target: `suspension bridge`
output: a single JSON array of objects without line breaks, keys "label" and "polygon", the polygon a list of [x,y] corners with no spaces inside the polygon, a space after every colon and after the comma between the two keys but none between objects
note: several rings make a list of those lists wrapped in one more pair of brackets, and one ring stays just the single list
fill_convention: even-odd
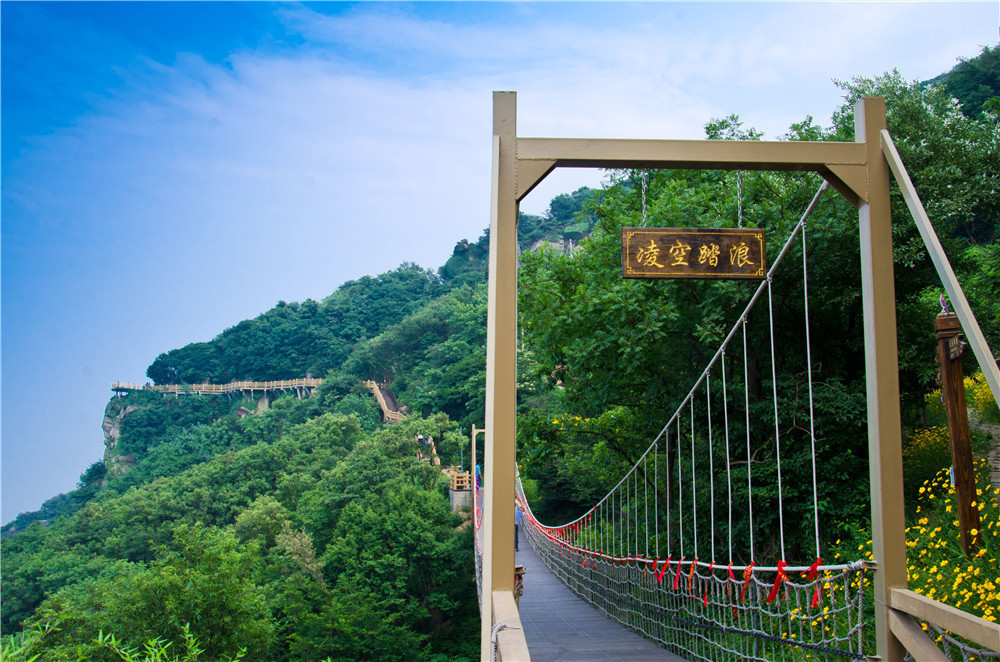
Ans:
[{"label": "suspension bridge", "polygon": [[[474,506],[476,571],[482,617],[481,660],[636,659],[735,660],[935,660],[1000,658],[1000,626],[908,590],[902,482],[901,436],[889,180],[894,176],[994,395],[1000,394],[1000,372],[886,129],[884,100],[866,97],[855,105],[856,141],[848,143],[561,139],[517,137],[515,92],[495,92],[494,101],[493,180],[490,238],[485,473],[476,476]],[[516,226],[518,202],[555,167],[643,168],[813,171],[825,181],[781,247],[769,270],[711,359],[640,458],[605,496],[574,520],[555,525],[538,521],[522,491],[515,458],[517,316],[516,311]],[[827,561],[820,532],[827,522],[820,485],[809,322],[807,221],[819,198],[830,186],[858,210],[867,384],[872,556]],[[775,350],[774,293],[794,267],[804,297],[800,364],[807,366],[808,403],[801,415],[808,423],[784,424],[778,386],[782,353]],[[747,335],[767,339],[770,413],[750,415]],[[549,572],[586,610],[562,623],[555,617],[574,602],[563,597],[546,597]],[[514,503],[525,513],[521,525],[533,551],[514,552]],[[619,624],[619,629],[591,637],[593,616],[599,613]],[[623,634],[640,634],[653,648],[632,657]],[[793,450],[812,460],[791,465],[781,457]],[[564,633],[557,642],[545,628]],[[517,560],[530,570],[517,572]]]}]

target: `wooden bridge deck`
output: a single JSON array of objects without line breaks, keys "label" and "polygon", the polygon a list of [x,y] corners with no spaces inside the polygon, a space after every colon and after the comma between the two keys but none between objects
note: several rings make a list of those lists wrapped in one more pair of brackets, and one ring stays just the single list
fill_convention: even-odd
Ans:
[{"label": "wooden bridge deck", "polygon": [[547,569],[535,553],[522,531],[520,549],[516,554],[516,563],[525,567],[524,592],[520,600],[520,616],[532,662],[597,662],[646,661],[683,662],[683,659],[619,625],[575,595]]}]

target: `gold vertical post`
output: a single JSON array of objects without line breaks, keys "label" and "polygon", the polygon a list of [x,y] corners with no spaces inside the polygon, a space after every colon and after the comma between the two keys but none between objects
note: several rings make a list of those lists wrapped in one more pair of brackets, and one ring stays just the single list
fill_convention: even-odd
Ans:
[{"label": "gold vertical post", "polygon": [[481,655],[483,660],[490,660],[493,619],[493,595],[499,591],[512,592],[514,587],[513,510],[515,486],[515,447],[517,288],[516,256],[517,252],[516,127],[516,92],[494,92],[493,134],[494,138],[493,185],[490,233],[488,325],[487,329],[486,430],[484,461],[484,515],[483,594]]},{"label": "gold vertical post", "polygon": [[885,102],[882,97],[860,99],[855,105],[856,141],[866,144],[867,160],[867,200],[859,208],[864,323],[873,547],[873,555],[877,566],[874,577],[875,620],[877,655],[885,662],[902,662],[905,650],[889,628],[890,590],[897,588],[906,589],[907,581],[899,393],[897,333],[888,165],[882,155],[880,133],[886,126]]}]

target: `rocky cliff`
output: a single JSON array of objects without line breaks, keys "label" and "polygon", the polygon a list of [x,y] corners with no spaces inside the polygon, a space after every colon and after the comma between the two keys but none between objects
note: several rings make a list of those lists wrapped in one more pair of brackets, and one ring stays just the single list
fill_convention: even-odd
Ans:
[{"label": "rocky cliff", "polygon": [[126,405],[122,399],[112,398],[107,405],[102,423],[105,448],[103,459],[107,472],[101,487],[106,487],[108,479],[124,473],[137,463],[133,454],[121,454],[118,447],[121,431],[122,422],[127,415],[140,409],[140,407],[133,405]]}]

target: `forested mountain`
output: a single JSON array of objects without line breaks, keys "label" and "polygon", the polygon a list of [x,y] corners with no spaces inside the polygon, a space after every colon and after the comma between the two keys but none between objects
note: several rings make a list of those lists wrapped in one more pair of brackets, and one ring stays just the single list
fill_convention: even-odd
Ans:
[{"label": "forested mountain", "polygon": [[[411,264],[344,284],[322,301],[284,302],[205,341],[164,352],[151,363],[146,374],[156,384],[324,377],[311,398],[284,396],[266,404],[237,397],[168,397],[146,390],[111,399],[106,412],[107,454],[82,474],[78,489],[3,527],[3,659],[122,660],[118,651],[160,638],[186,659],[313,660],[456,660],[477,658],[479,625],[468,514],[449,512],[445,475],[416,457],[416,434],[435,437],[444,464],[468,466],[468,430],[484,420],[488,231],[474,242],[463,240],[437,272]],[[577,514],[607,490],[644,449],[746,303],[747,285],[733,282],[648,282],[620,278],[620,229],[632,225],[756,227],[783,239],[820,183],[813,173],[743,173],[739,188],[733,172],[615,171],[602,190],[581,189],[554,199],[545,215],[520,218],[518,453],[540,519],[556,521]],[[885,95],[890,130],[992,346],[1000,346],[1000,117],[988,104],[953,104],[947,84],[928,86],[891,74],[841,83],[846,99],[826,128],[807,118],[789,128],[787,140],[853,140],[852,101],[862,96]],[[856,341],[862,324],[856,211],[830,194],[810,218],[810,313],[820,388],[817,406],[835,424],[818,431],[828,472],[821,479],[837,521],[823,536],[855,531],[867,521],[867,484],[849,478],[867,474],[863,347]],[[894,191],[894,232],[904,418],[908,433],[926,426],[935,373],[932,323],[942,289],[904,206]],[[760,395],[774,389],[789,413],[781,423],[790,441],[801,437],[801,381],[793,376],[772,385],[770,370],[752,361],[746,377],[753,423],[772,404]],[[775,310],[783,373],[795,375],[801,361],[802,282],[793,278]],[[361,380],[390,383],[409,418],[387,426]],[[706,137],[756,139],[761,135],[733,116],[708,123]],[[996,73],[996,48],[960,66],[983,67]],[[757,331],[748,338],[749,353],[761,359],[770,351]],[[807,463],[802,451],[792,451],[786,467],[794,479]],[[908,464],[907,490],[917,490],[919,473]],[[754,474],[766,497],[769,474]]]},{"label": "forested mountain", "polygon": [[[394,271],[345,283],[320,303],[309,299],[300,304],[280,302],[272,309],[252,320],[246,320],[222,332],[211,341],[195,343],[159,355],[146,371],[153,384],[225,383],[236,380],[261,381],[296,378],[308,374],[322,378],[330,369],[340,369],[346,362],[362,372],[357,375],[385,380],[391,379],[387,356],[376,360],[350,357],[358,344],[375,338],[430,302],[463,287],[474,288],[485,283],[488,258],[489,239],[487,230],[475,244],[464,239],[457,244],[450,259],[436,273],[413,264],[404,264]],[[540,240],[559,242],[566,236],[577,241],[588,233],[589,227],[584,215],[577,219],[592,191],[584,187],[571,195],[563,194],[553,199],[547,213],[542,216],[522,215],[519,231],[522,248],[527,249]]]},{"label": "forested mountain", "polygon": [[395,271],[346,283],[320,303],[309,299],[300,304],[280,302],[274,308],[252,320],[246,320],[225,331],[209,342],[193,344],[159,355],[147,370],[147,375],[155,384],[212,382],[221,383],[237,380],[273,380],[300,377],[307,373],[321,376],[344,362],[356,342],[376,335],[445,291],[444,284],[436,275],[413,264],[404,264]]},{"label": "forested mountain", "polygon": [[[445,475],[414,458],[415,435],[434,436],[444,463],[457,465],[470,444],[458,428],[484,424],[487,232],[474,244],[463,240],[437,273],[407,263],[390,272],[346,283],[321,302],[284,303],[213,338],[163,353],[147,369],[154,384],[279,380],[312,374],[325,380],[310,398],[282,397],[254,415],[261,403],[244,397],[167,397],[147,389],[112,398],[105,413],[106,458],[85,470],[76,491],[50,499],[39,512],[23,514],[3,528],[3,634],[24,631],[3,650],[43,651],[44,659],[77,659],[78,648],[87,659],[120,659],[110,646],[93,641],[102,631],[133,647],[160,636],[180,647],[193,636],[210,659],[226,659],[245,647],[249,660],[472,659],[478,652],[478,622],[468,516],[449,513]],[[552,201],[558,212],[521,219],[527,242],[543,237],[557,242],[584,204],[588,189]],[[391,383],[410,416],[401,424],[384,427],[376,403],[360,383],[365,378]]]},{"label": "forested mountain", "polygon": [[925,83],[942,86],[946,93],[958,100],[964,113],[969,117],[980,118],[987,111],[996,114],[1000,113],[1000,46],[984,47],[980,55],[970,59],[962,58],[959,64],[950,71]]}]

